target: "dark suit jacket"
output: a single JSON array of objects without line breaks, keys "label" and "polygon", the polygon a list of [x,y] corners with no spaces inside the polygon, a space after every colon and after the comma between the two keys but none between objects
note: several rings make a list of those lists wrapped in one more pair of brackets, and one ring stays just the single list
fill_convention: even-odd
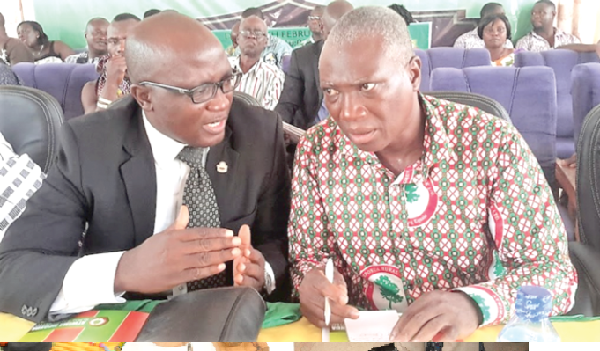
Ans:
[{"label": "dark suit jacket", "polygon": [[314,43],[297,49],[293,51],[289,69],[286,75],[284,87],[275,110],[278,112],[284,121],[300,128],[307,129],[315,124],[315,119],[322,103],[323,96],[319,81],[319,75],[318,64],[324,41],[318,41]]},{"label": "dark suit jacket", "polygon": [[[151,147],[144,129],[142,113],[134,99],[116,108],[74,119],[64,124],[62,132],[62,142],[57,159],[42,187],[28,202],[26,211],[10,228],[0,246],[0,310],[38,322],[45,317],[62,286],[64,276],[79,254],[78,244],[86,222],[90,224],[84,240],[83,254],[89,254],[130,250],[143,242],[153,234],[156,206],[156,174]],[[282,125],[276,114],[234,99],[229,117],[224,141],[210,149],[206,165],[218,202],[222,227],[232,229],[236,234],[242,224],[249,224],[252,232],[252,243],[272,266],[279,286],[284,283],[287,269],[287,243],[286,228],[290,205],[290,181],[285,159]],[[217,173],[216,165],[224,160],[228,167],[227,173]],[[231,284],[231,262],[228,266]]]}]

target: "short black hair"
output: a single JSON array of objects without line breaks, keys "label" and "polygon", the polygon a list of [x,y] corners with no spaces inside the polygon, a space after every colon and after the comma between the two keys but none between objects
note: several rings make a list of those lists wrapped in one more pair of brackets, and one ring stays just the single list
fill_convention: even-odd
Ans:
[{"label": "short black hair", "polygon": [[252,7],[245,10],[241,13],[241,18],[247,18],[251,16],[255,16],[260,18],[264,20],[264,15],[263,11],[257,8],[253,7]]},{"label": "short black hair", "polygon": [[396,4],[392,4],[387,7],[399,14],[404,20],[407,26],[415,22],[410,11],[407,10],[404,5]]},{"label": "short black hair", "polygon": [[478,35],[480,39],[483,39],[483,36],[484,28],[495,21],[495,20],[499,19],[503,21],[506,27],[507,31],[507,40],[511,40],[512,39],[510,22],[506,16],[502,14],[494,14],[496,15],[492,15],[482,18],[478,26]]},{"label": "short black hair", "polygon": [[116,15],[113,20],[113,22],[117,22],[133,19],[137,21],[141,21],[142,20],[138,17],[130,13],[122,13],[117,15]]},{"label": "short black hair", "polygon": [[150,17],[159,13],[160,13],[160,10],[156,9],[152,9],[144,12],[144,16],[142,17],[146,18]]},{"label": "short black hair", "polygon": [[549,0],[538,0],[535,4],[535,5],[540,4],[544,4],[552,6],[553,10],[556,10],[556,6],[553,1]]},{"label": "short black hair", "polygon": [[483,18],[487,16],[485,15],[491,12],[496,8],[499,7],[503,7],[502,4],[491,2],[493,3],[486,3],[482,8],[480,11],[480,18]]}]

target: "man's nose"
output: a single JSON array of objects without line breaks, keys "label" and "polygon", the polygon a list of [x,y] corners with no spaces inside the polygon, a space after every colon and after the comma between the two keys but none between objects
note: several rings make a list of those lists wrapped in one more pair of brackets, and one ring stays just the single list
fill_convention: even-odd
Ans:
[{"label": "man's nose", "polygon": [[365,109],[359,104],[354,92],[349,93],[345,93],[340,97],[341,103],[340,118],[343,120],[355,120],[360,118],[364,115]]}]

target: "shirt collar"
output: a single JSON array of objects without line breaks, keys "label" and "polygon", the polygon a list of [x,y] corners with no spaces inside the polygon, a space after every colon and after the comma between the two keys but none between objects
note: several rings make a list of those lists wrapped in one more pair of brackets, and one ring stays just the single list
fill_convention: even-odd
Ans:
[{"label": "shirt collar", "polygon": [[[419,98],[422,108],[424,108],[426,117],[426,128],[424,142],[425,152],[423,161],[428,175],[431,168],[440,164],[443,160],[447,160],[449,156],[449,139],[443,119],[447,120],[446,113],[447,104],[442,100],[435,99],[435,98],[419,94]],[[340,149],[345,156],[350,159],[357,158],[368,164],[383,167],[377,157],[374,153],[361,150],[348,139],[338,128],[341,135]],[[336,126],[334,120],[330,118],[328,123],[332,123]]]},{"label": "shirt collar", "polygon": [[[241,72],[242,72],[241,67],[241,55],[236,57],[235,57],[233,61],[233,68],[238,70]],[[247,74],[251,72],[259,69],[262,62],[260,58],[247,72],[243,74]]]},{"label": "shirt collar", "polygon": [[163,134],[153,127],[151,123],[147,119],[144,111],[142,111],[145,130],[152,148],[153,156],[156,163],[160,165],[171,161],[175,159],[177,155],[181,152],[186,145],[178,142]]}]

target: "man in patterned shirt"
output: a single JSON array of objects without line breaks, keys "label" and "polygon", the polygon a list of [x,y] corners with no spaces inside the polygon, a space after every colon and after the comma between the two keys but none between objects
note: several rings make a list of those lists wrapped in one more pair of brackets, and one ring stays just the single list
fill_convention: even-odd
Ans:
[{"label": "man in patterned shirt", "polygon": [[[509,123],[470,107],[419,94],[421,61],[413,53],[407,27],[392,10],[381,7],[363,7],[346,14],[333,30],[324,45],[320,61],[320,82],[331,118],[309,130],[298,146],[295,163],[291,217],[288,229],[295,295],[299,296],[302,313],[314,324],[323,326],[324,295],[331,297],[331,323],[341,323],[344,318],[357,318],[358,310],[353,306],[370,310],[393,309],[404,312],[391,336],[391,341],[450,341],[467,337],[479,326],[506,322],[513,314],[516,289],[527,284],[544,286],[554,294],[553,315],[567,312],[571,307],[577,283],[576,273],[568,256],[565,230],[541,168],[521,135]],[[336,266],[333,285],[326,278],[322,269],[330,258]]]},{"label": "man in patterned shirt", "polygon": [[236,89],[252,96],[266,109],[273,110],[277,105],[283,86],[285,78],[285,73],[274,64],[260,60],[261,54],[268,43],[267,31],[267,27],[264,20],[256,16],[252,16],[242,19],[240,26],[240,31],[237,40],[239,47],[241,50],[241,55],[229,58],[230,63],[235,70],[243,73],[240,84]]},{"label": "man in patterned shirt", "polygon": [[556,7],[552,1],[548,0],[538,0],[534,6],[531,13],[531,23],[534,29],[518,41],[516,45],[516,49],[524,49],[534,52],[540,52],[556,48],[560,48],[571,49],[577,51],[588,51],[593,52],[595,47],[588,45],[580,45],[580,40],[573,35],[562,31],[552,25],[556,14]]}]

